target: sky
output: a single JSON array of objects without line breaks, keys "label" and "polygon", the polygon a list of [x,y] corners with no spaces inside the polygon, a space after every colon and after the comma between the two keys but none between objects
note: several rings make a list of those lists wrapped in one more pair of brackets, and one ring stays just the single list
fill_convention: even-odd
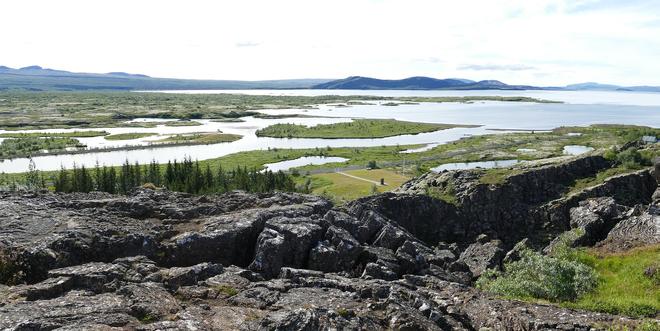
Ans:
[{"label": "sky", "polygon": [[439,78],[496,79],[507,83],[552,86],[591,81],[624,85],[660,85],[660,0],[485,0],[481,1],[401,0],[239,0],[180,0],[1,0],[0,5],[0,64],[14,68],[32,65],[78,72],[103,72],[120,71],[174,78],[256,80],[302,78],[342,78],[355,75],[391,79],[413,76],[427,76]]}]

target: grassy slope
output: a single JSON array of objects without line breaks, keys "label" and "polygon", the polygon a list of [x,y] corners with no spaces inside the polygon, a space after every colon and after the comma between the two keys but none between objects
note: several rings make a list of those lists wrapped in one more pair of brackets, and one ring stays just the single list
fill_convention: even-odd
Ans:
[{"label": "grassy slope", "polygon": [[[312,185],[312,193],[327,196],[337,203],[341,203],[369,195],[373,194],[374,184],[369,182],[353,178],[336,173],[328,173],[326,174],[318,174],[307,176],[302,176],[296,179],[298,183],[304,183],[309,179]],[[386,186],[376,185],[375,188],[378,193],[389,191],[396,188],[409,179],[409,177],[403,176],[395,172],[384,169],[375,169],[373,170],[362,170],[346,171],[345,173],[372,181],[380,182],[381,177],[385,179]]]},{"label": "grassy slope", "polygon": [[303,125],[287,124],[276,124],[257,131],[257,136],[285,138],[380,138],[406,134],[415,134],[465,126],[449,124],[438,124],[409,122],[386,119],[379,120],[373,119],[357,119],[352,122],[320,125],[309,127]]},{"label": "grassy slope", "polygon": [[582,252],[582,260],[595,268],[599,276],[599,284],[595,292],[586,295],[573,303],[565,303],[564,305],[569,307],[600,311],[615,314],[622,314],[634,316],[643,316],[652,317],[660,313],[660,276],[656,270],[655,279],[644,275],[645,270],[652,266],[660,269],[660,245],[647,247],[634,249],[624,253],[602,255],[594,251],[588,251]]}]

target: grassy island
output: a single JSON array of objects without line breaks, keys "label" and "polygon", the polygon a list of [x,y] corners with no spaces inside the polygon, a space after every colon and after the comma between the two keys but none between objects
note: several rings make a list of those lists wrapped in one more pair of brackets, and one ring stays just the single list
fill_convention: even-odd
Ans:
[{"label": "grassy island", "polygon": [[289,124],[276,124],[257,131],[255,135],[265,137],[288,138],[326,138],[330,139],[351,138],[380,138],[408,134],[416,134],[459,127],[474,127],[461,125],[408,122],[386,119],[359,119],[352,122],[320,125],[309,127],[303,125]]},{"label": "grassy island", "polygon": [[157,135],[157,133],[121,133],[123,134],[119,134],[109,135],[104,138],[107,140],[131,140],[143,138],[151,136]]},{"label": "grassy island", "polygon": [[189,134],[180,134],[171,136],[163,139],[158,140],[154,141],[158,143],[177,144],[212,144],[228,142],[232,142],[241,139],[242,135],[219,133],[191,133]]},{"label": "grassy island", "polygon": [[33,137],[26,137],[18,139],[14,138],[4,139],[0,145],[0,159],[19,157],[26,157],[47,152],[55,152],[65,150],[68,148],[81,148],[85,146],[76,139],[68,137],[47,138]]}]

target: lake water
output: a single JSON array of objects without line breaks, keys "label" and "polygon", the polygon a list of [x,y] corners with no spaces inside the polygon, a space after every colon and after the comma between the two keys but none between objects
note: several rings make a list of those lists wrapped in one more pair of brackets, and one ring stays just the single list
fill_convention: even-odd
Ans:
[{"label": "lake water", "polygon": [[284,161],[281,162],[265,164],[264,167],[268,170],[275,172],[280,171],[285,171],[291,168],[309,165],[319,165],[323,164],[348,161],[349,159],[344,158],[340,157],[332,157],[310,156],[305,157],[301,157],[297,159]]},{"label": "lake water", "polygon": [[[314,109],[272,109],[259,111],[271,115],[300,114],[320,117],[306,118],[262,119],[251,117],[243,118],[244,122],[213,122],[209,120],[199,120],[200,126],[169,127],[161,125],[154,128],[100,128],[87,130],[105,130],[112,134],[135,132],[151,132],[166,135],[199,132],[219,132],[239,134],[244,137],[236,142],[208,145],[150,148],[149,144],[163,136],[124,141],[109,141],[101,137],[78,139],[91,148],[109,148],[129,145],[144,146],[144,150],[112,151],[70,155],[54,155],[34,157],[35,163],[40,170],[58,170],[61,166],[72,167],[74,163],[78,165],[93,166],[97,163],[108,165],[118,165],[126,161],[145,163],[152,161],[163,162],[186,157],[201,160],[219,157],[237,152],[273,148],[357,147],[417,144],[426,146],[406,152],[417,152],[468,136],[506,132],[491,129],[528,130],[546,130],[561,126],[584,126],[601,123],[632,124],[660,127],[660,93],[600,92],[532,91],[362,91],[322,90],[236,90],[219,92],[226,93],[300,95],[325,95],[329,94],[393,96],[448,96],[481,95],[527,96],[568,102],[564,104],[548,104],[497,102],[404,104],[397,106],[386,106],[377,101],[370,105],[337,106],[321,105]],[[295,123],[309,126],[351,121],[353,118],[390,118],[407,121],[482,125],[475,128],[458,128],[414,135],[405,135],[375,139],[298,139],[256,137],[254,131],[276,123]],[[0,161],[0,172],[25,172],[29,162],[26,158]],[[83,131],[80,129],[55,129],[43,131],[56,132]],[[188,91],[177,91],[177,93],[199,93]],[[220,93],[217,91],[205,91],[202,93]]]},{"label": "lake water", "polygon": [[447,163],[431,169],[432,171],[437,172],[447,171],[454,170],[475,169],[480,168],[485,169],[500,168],[509,167],[521,162],[523,161],[515,160],[501,160],[497,161],[482,161],[478,162],[456,163]]},{"label": "lake water", "polygon": [[585,146],[577,145],[568,145],[563,147],[563,153],[566,155],[578,155],[586,153],[594,150],[594,148]]},{"label": "lake water", "polygon": [[225,93],[255,95],[312,96],[327,95],[338,95],[345,96],[356,95],[398,97],[414,96],[423,97],[462,96],[521,96],[558,101],[574,104],[607,104],[653,106],[660,106],[660,93],[644,92],[609,91],[554,91],[532,90],[415,90],[316,90],[312,89],[272,90],[190,90],[168,91],[153,91],[156,92],[194,94],[220,94]]}]

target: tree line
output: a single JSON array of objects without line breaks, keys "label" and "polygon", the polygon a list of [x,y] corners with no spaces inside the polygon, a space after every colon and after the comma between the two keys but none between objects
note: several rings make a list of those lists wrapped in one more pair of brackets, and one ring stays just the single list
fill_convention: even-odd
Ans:
[{"label": "tree line", "polygon": [[36,189],[45,188],[47,182],[52,182],[55,192],[83,192],[100,191],[115,194],[124,194],[139,186],[163,187],[170,190],[197,194],[222,193],[234,190],[241,190],[249,192],[298,191],[291,176],[282,172],[262,171],[245,167],[239,167],[229,170],[219,167],[214,171],[207,163],[204,167],[198,162],[187,158],[180,162],[176,160],[168,162],[164,167],[153,161],[147,165],[125,162],[121,167],[110,167],[97,165],[93,168],[74,165],[72,169],[63,168],[56,174],[48,180],[35,168],[32,161],[25,179],[25,186],[29,189]]}]

